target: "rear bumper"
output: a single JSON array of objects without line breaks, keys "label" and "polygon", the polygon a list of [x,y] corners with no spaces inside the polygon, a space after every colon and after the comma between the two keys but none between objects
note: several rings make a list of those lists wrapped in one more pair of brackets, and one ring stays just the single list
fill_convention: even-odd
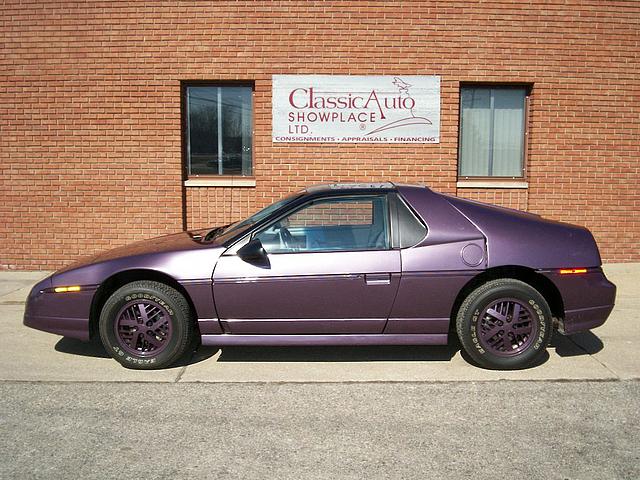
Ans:
[{"label": "rear bumper", "polygon": [[563,334],[568,335],[585,331],[598,327],[605,323],[615,305],[609,305],[603,306],[567,311],[565,311],[565,318],[560,323],[559,332]]},{"label": "rear bumper", "polygon": [[605,323],[614,307],[616,291],[616,286],[606,278],[601,268],[590,268],[586,274],[577,274],[561,275],[556,272],[547,272],[543,274],[554,283],[561,294],[564,305],[564,318],[560,320],[559,332],[568,335],[585,331],[598,327]]}]

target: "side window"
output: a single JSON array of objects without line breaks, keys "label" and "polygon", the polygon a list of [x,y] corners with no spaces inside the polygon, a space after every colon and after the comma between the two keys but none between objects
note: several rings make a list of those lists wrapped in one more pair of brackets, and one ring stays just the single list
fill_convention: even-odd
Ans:
[{"label": "side window", "polygon": [[386,195],[368,196],[338,197],[317,200],[309,203],[287,216],[270,225],[256,235],[261,241],[265,249],[269,253],[313,252],[367,250],[381,250],[389,248],[389,220]]},{"label": "side window", "polygon": [[398,230],[399,244],[400,248],[407,248],[417,244],[426,236],[427,232],[426,228],[416,217],[413,213],[400,198],[397,198],[398,224]]}]

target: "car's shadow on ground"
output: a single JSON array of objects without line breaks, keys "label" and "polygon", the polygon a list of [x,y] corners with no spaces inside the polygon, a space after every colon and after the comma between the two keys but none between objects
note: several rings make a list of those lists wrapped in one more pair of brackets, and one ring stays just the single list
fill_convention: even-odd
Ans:
[{"label": "car's shadow on ground", "polygon": [[[67,354],[99,358],[112,358],[105,349],[100,340],[94,339],[88,342],[84,342],[73,338],[63,337],[58,341],[54,347],[56,351]],[[179,367],[198,363],[212,357],[220,349],[208,347],[200,347],[190,355],[185,355],[183,359],[175,363],[172,367]]]},{"label": "car's shadow on ground", "polygon": [[56,344],[54,348],[58,352],[76,355],[101,358],[110,358],[110,355],[105,350],[102,344],[99,340],[93,340],[89,342],[84,342],[73,338],[63,337]]},{"label": "car's shadow on ground", "polygon": [[[567,336],[554,332],[549,348],[554,349],[556,354],[562,357],[582,356],[595,354],[604,348],[604,345],[600,338],[590,331]],[[548,349],[535,363],[525,368],[526,369],[534,368],[543,365],[549,360],[550,356]],[[484,368],[476,363],[463,349],[461,353],[462,358],[469,363],[480,368]]]},{"label": "car's shadow on ground", "polygon": [[[190,355],[186,356],[173,366],[180,366],[192,365],[206,360],[220,352],[217,361],[222,362],[331,362],[438,361],[450,361],[461,348],[458,340],[455,335],[450,335],[448,345],[436,346],[345,346],[275,347],[257,346],[253,347],[231,346],[222,348],[206,346],[201,346]],[[550,347],[561,357],[589,355],[599,352],[604,346],[602,341],[592,331],[568,336],[554,334]],[[62,353],[99,358],[111,358],[99,340],[84,342],[70,338],[64,337],[55,344],[55,350]],[[547,352],[533,367],[544,364],[550,358]],[[476,364],[463,350],[460,355],[469,363]]]},{"label": "car's shadow on ground", "polygon": [[[183,366],[198,363],[212,357],[220,351],[218,361],[223,362],[364,362],[387,361],[449,361],[460,349],[460,345],[454,336],[449,345],[439,346],[322,346],[300,347],[295,346],[279,347],[256,346],[254,347],[230,346],[224,348],[205,346],[201,346],[190,356],[186,356],[173,366]],[[99,340],[85,342],[71,338],[64,337],[55,344],[55,350],[62,353],[99,358],[111,358]]]},{"label": "car's shadow on ground", "polygon": [[[450,361],[460,348],[457,341],[445,346],[314,346],[304,347],[300,346],[290,347],[242,347],[238,346],[222,348],[218,361],[223,362],[358,362],[421,361]],[[217,351],[216,347],[203,347],[199,349],[212,348]]]},{"label": "car's shadow on ground", "polygon": [[603,349],[604,345],[601,339],[591,331],[582,332],[582,333],[566,336],[555,332],[550,347],[554,347],[557,354],[562,357],[567,357],[587,355],[591,355],[597,353]]}]

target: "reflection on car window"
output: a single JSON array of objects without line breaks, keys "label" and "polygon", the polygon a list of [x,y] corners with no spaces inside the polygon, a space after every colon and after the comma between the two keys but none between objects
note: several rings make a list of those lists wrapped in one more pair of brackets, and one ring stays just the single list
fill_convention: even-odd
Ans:
[{"label": "reflection on car window", "polygon": [[261,210],[244,220],[232,224],[218,231],[212,231],[213,235],[208,239],[214,238],[219,241],[222,242],[239,234],[277,211],[301,196],[301,193],[295,193],[279,201],[272,204]]},{"label": "reflection on car window", "polygon": [[256,235],[261,241],[267,253],[308,252],[366,250],[379,250],[389,248],[389,227],[386,195],[371,196],[337,197],[313,201],[271,225]]}]

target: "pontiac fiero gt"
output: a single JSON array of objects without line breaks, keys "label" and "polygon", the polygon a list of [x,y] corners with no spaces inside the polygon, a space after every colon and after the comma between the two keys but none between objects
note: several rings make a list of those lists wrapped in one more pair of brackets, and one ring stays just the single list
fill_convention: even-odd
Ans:
[{"label": "pontiac fiero gt", "polygon": [[524,368],[540,361],[554,329],[567,335],[597,327],[606,320],[614,305],[615,286],[605,278],[595,240],[588,229],[545,219],[540,216],[440,194],[424,186],[385,184],[339,184],[316,186],[294,194],[237,223],[206,230],[179,233],[118,248],[66,267],[37,284],[29,295],[24,318],[25,326],[84,340],[99,336],[109,354],[126,367],[145,369],[168,367],[200,342],[204,345],[445,345],[455,334],[471,359],[485,368],[508,369]]}]

